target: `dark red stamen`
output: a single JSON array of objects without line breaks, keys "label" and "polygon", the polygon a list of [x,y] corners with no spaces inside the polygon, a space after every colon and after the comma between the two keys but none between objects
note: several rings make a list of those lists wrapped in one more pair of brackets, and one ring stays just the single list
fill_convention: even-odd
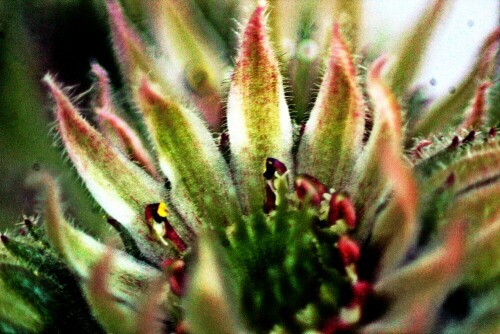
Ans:
[{"label": "dark red stamen", "polygon": [[452,150],[458,147],[459,147],[460,143],[460,140],[458,136],[454,136],[452,140],[452,141],[448,147],[448,150]]},{"label": "dark red stamen", "polygon": [[495,137],[497,133],[497,129],[495,127],[491,127],[488,133],[488,135],[490,138],[494,138]]},{"label": "dark red stamen", "polygon": [[264,211],[265,213],[269,213],[274,210],[276,209],[276,195],[275,193],[269,184],[266,184],[266,201],[264,205]]},{"label": "dark red stamen", "polygon": [[179,251],[183,252],[187,249],[187,245],[186,244],[175,231],[166,218],[164,222],[166,230],[164,236],[164,238],[170,240]]},{"label": "dark red stamen", "polygon": [[467,136],[463,139],[462,144],[470,143],[471,142],[475,139],[476,131],[473,130],[469,132]]},{"label": "dark red stamen", "polygon": [[282,175],[286,173],[287,169],[286,165],[277,159],[270,157],[266,159],[266,167],[265,171],[263,175],[267,180],[271,180],[275,175],[277,171],[278,175]]}]

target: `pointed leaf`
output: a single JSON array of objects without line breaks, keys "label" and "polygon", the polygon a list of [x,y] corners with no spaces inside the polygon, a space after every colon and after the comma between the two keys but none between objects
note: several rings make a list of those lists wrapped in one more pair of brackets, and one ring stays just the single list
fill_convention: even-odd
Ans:
[{"label": "pointed leaf", "polygon": [[194,93],[193,97],[197,106],[213,129],[219,128],[223,119],[220,86],[225,76],[224,71],[227,66],[220,56],[220,48],[217,42],[219,38],[213,30],[209,29],[210,23],[205,22],[201,13],[196,12],[195,8],[188,1],[166,0],[154,4],[154,8],[151,12],[154,23],[154,30],[159,43],[169,58],[171,65],[180,76],[180,80],[184,81],[187,90]]},{"label": "pointed leaf", "polygon": [[107,7],[112,38],[116,56],[120,63],[122,72],[129,83],[133,84],[139,79],[138,75],[142,75],[142,73],[149,73],[156,76],[156,73],[150,73],[155,67],[154,61],[146,52],[147,48],[135,30],[130,25],[124,15],[123,10],[117,0],[107,0]]},{"label": "pointed leaf", "polygon": [[221,333],[241,333],[246,332],[241,326],[237,313],[238,308],[231,299],[230,290],[230,285],[225,281],[227,278],[223,276],[224,271],[221,266],[217,249],[213,246],[217,244],[206,235],[199,237],[198,258],[193,271],[190,276],[185,304],[186,315],[190,330],[194,333],[218,334]]},{"label": "pointed leaf", "polygon": [[[391,302],[390,308],[383,318],[367,326],[362,332],[367,334],[378,333],[410,333],[427,332],[436,318],[439,307],[450,290],[456,287],[459,281],[459,276],[465,253],[466,225],[458,221],[449,226],[443,245],[391,275],[382,278],[375,286],[375,293],[390,298]],[[416,324],[415,314],[418,310],[419,316]]]},{"label": "pointed leaf", "polygon": [[[276,49],[276,52],[280,60],[287,61],[298,52],[300,40],[304,25],[312,25],[315,11],[317,6],[317,2],[309,1],[305,2],[301,1],[273,0],[267,0],[268,12],[268,17],[269,35],[271,42]],[[256,2],[255,0],[251,5],[254,6]]]},{"label": "pointed leaf", "polygon": [[498,141],[485,144],[481,143],[467,150],[464,156],[454,160],[446,165],[446,167],[434,172],[427,182],[429,186],[435,189],[441,185],[452,173],[455,174],[457,193],[465,193],[470,191],[495,182],[500,174],[500,147]]},{"label": "pointed leaf", "polygon": [[487,94],[488,90],[492,85],[492,81],[487,81],[478,86],[476,93],[471,106],[464,119],[458,128],[461,129],[479,129],[485,124],[485,120],[487,111]]},{"label": "pointed leaf", "polygon": [[[500,274],[500,264],[498,260],[500,256],[500,247],[497,246],[500,244],[500,205],[497,205],[493,215],[489,219],[485,221],[483,225],[469,240],[466,265],[466,274],[465,276],[466,282],[472,286],[480,288],[487,285],[487,283],[496,281]],[[495,195],[498,199],[500,196],[500,186],[497,186]]]},{"label": "pointed leaf", "polygon": [[[147,204],[165,201],[167,196],[163,186],[150,177],[146,172],[130,161],[117,150],[109,145],[108,141],[89,124],[81,116],[61,89],[48,74],[44,79],[51,91],[57,105],[57,117],[59,132],[70,158],[93,197],[104,209],[111,216],[117,220],[130,230],[137,239],[139,246],[148,256],[160,260],[162,254],[166,254],[169,249],[145,236],[148,226],[144,219],[143,214]],[[192,233],[187,226],[172,215],[171,220],[177,231],[182,237],[188,238]]]},{"label": "pointed leaf", "polygon": [[359,49],[358,41],[359,41],[363,12],[363,0],[332,0],[334,6],[333,11],[335,21],[342,27],[348,49],[351,53],[355,53]]},{"label": "pointed leaf", "polygon": [[265,7],[261,5],[256,8],[249,21],[243,33],[241,46],[234,74],[232,78],[228,100],[228,127],[231,144],[232,159],[241,196],[246,207],[256,207],[260,209],[264,202],[265,196],[265,183],[262,177],[263,168],[267,157],[272,157],[282,161],[286,166],[291,166],[292,126],[285,98],[278,62],[272,50],[266,29],[265,16]]},{"label": "pointed leaf", "polygon": [[368,235],[370,228],[369,223],[373,218],[380,202],[387,187],[387,183],[385,178],[381,169],[381,163],[383,159],[381,148],[383,147],[392,152],[401,152],[402,124],[400,107],[396,100],[396,98],[384,84],[381,78],[381,72],[386,61],[386,57],[381,57],[373,63],[368,76],[368,90],[373,102],[375,108],[373,118],[373,127],[368,141],[363,151],[354,168],[355,172],[355,181],[351,186],[350,191],[356,207],[356,211],[361,218],[360,224],[357,231],[358,236],[364,239]]},{"label": "pointed leaf", "polygon": [[465,107],[470,101],[474,95],[478,82],[483,81],[490,75],[495,62],[495,58],[498,48],[498,44],[500,37],[500,28],[496,28],[486,39],[478,55],[476,62],[466,76],[453,93],[434,103],[426,113],[421,120],[417,122],[411,132],[410,138],[417,136],[428,136],[430,133],[442,130],[447,125],[458,118]]},{"label": "pointed leaf", "polygon": [[350,54],[342,37],[339,26],[335,25],[333,31],[332,48],[326,74],[321,85],[318,97],[309,119],[305,126],[305,131],[301,141],[297,157],[298,163],[298,172],[313,175],[326,185],[339,188],[351,181],[352,168],[361,150],[362,141],[364,130],[364,107],[362,93],[358,85],[355,68]]},{"label": "pointed leaf", "polygon": [[446,0],[428,0],[432,3],[427,6],[427,11],[421,17],[411,32],[400,43],[400,48],[396,56],[396,60],[387,73],[386,79],[388,85],[397,97],[401,97],[406,91],[418,72],[422,60],[425,54],[425,51],[436,27],[445,10],[445,6],[450,1]]},{"label": "pointed leaf", "polygon": [[152,282],[140,303],[138,314],[134,322],[135,333],[140,334],[159,334],[166,333],[165,323],[167,319],[167,310],[169,317],[172,317],[173,309],[166,310],[163,306],[166,298],[166,293],[168,290],[168,283],[165,277],[161,277],[156,281]]},{"label": "pointed leaf", "polygon": [[238,219],[239,207],[230,175],[227,165],[215,144],[210,133],[201,120],[194,112],[161,95],[150,82],[144,79],[137,94],[145,120],[155,144],[159,157],[160,166],[172,185],[173,199],[178,206],[188,212],[194,211],[196,217],[191,222],[203,221],[214,226],[223,226]]},{"label": "pointed leaf", "polygon": [[108,75],[106,71],[95,62],[92,66],[92,73],[97,77],[98,90],[97,105],[93,108],[98,116],[98,120],[100,128],[106,138],[140,166],[144,168],[147,172],[159,181],[160,177],[154,165],[153,160],[136,132],[118,115],[116,107],[112,99]]},{"label": "pointed leaf", "polygon": [[110,290],[110,285],[112,258],[113,255],[111,250],[107,250],[91,270],[88,279],[82,284],[88,301],[94,315],[107,332],[112,333],[119,333],[130,334],[134,333],[133,322],[134,312],[128,307],[116,301]]},{"label": "pointed leaf", "polygon": [[[32,181],[44,186],[46,190],[46,199],[44,215],[47,235],[53,247],[62,257],[71,270],[77,274],[84,282],[91,276],[92,269],[106,252],[105,246],[90,236],[78,230],[70,225],[63,216],[57,184],[48,174],[44,174],[38,179]],[[139,262],[122,252],[116,252],[111,275],[112,284],[110,291],[114,297],[133,304],[143,293],[148,284],[160,276],[161,272],[154,268]]]},{"label": "pointed leaf", "polygon": [[382,249],[383,254],[381,260],[379,272],[382,276],[393,270],[399,265],[410,248],[416,241],[418,234],[418,216],[417,216],[419,200],[417,183],[412,174],[410,166],[398,155],[399,151],[395,152],[386,148],[381,151],[381,165],[387,181],[392,187],[393,193],[387,209],[378,217],[374,225],[371,236],[370,243],[378,249]]}]

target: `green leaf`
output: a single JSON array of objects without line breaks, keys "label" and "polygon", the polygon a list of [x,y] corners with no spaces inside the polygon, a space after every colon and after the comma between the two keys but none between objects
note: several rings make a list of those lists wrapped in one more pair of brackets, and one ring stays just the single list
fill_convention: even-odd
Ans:
[{"label": "green leaf", "polygon": [[374,224],[370,240],[370,245],[383,252],[379,267],[379,274],[383,276],[398,267],[411,247],[415,245],[417,240],[419,226],[418,222],[419,194],[417,183],[412,174],[412,171],[408,163],[399,155],[401,151],[392,152],[394,151],[386,150],[381,152],[382,159],[381,163],[383,172],[388,184],[390,184],[392,189],[392,196],[389,201],[387,209],[378,216]]},{"label": "green leaf", "polygon": [[[70,269],[74,272],[84,281],[88,280],[95,265],[107,253],[104,245],[83,232],[71,226],[64,218],[59,200],[59,190],[56,183],[49,175],[45,174],[42,179],[37,181],[46,188],[46,198],[44,214],[47,235],[53,247],[62,257]],[[111,279],[113,283],[110,290],[114,297],[134,305],[143,293],[148,284],[160,276],[161,272],[154,268],[139,262],[122,252],[116,252],[115,259],[111,271]]]},{"label": "green leaf", "polygon": [[425,51],[434,32],[445,10],[446,3],[452,1],[444,0],[428,0],[433,4],[429,4],[426,11],[408,34],[400,43],[399,49],[395,56],[395,60],[387,73],[386,78],[387,83],[390,88],[396,97],[402,97],[405,93],[418,72],[421,63],[425,55]]},{"label": "green leaf", "polygon": [[496,28],[486,39],[478,55],[476,62],[460,84],[456,88],[453,93],[432,104],[430,108],[411,130],[408,138],[412,138],[418,136],[427,136],[443,129],[452,122],[460,118],[464,109],[470,102],[476,91],[478,83],[490,76],[495,63],[495,56],[497,52],[500,35],[500,28]]},{"label": "green leaf", "polygon": [[436,318],[436,310],[440,307],[449,291],[458,285],[461,267],[464,261],[466,236],[466,224],[457,222],[450,225],[445,237],[444,244],[426,254],[397,271],[380,279],[375,286],[375,293],[390,299],[390,308],[382,318],[366,326],[362,332],[371,334],[378,333],[424,333],[430,330]]},{"label": "green leaf", "polygon": [[284,92],[281,75],[279,71],[279,65],[270,43],[266,27],[264,6],[258,6],[255,10],[243,31],[240,49],[229,92],[227,117],[233,165],[240,195],[246,208],[260,209],[264,202],[265,196],[265,184],[262,175],[267,157],[273,157],[291,167],[292,127]]},{"label": "green leaf", "polygon": [[218,334],[221,333],[237,333],[246,332],[242,326],[237,312],[239,308],[232,300],[230,286],[226,281],[227,277],[224,277],[224,271],[221,266],[217,249],[213,240],[208,235],[201,235],[199,239],[198,257],[188,283],[188,290],[185,301],[185,308],[187,320],[190,330],[194,333]]},{"label": "green leaf", "polygon": [[[240,212],[233,183],[230,177],[229,169],[222,155],[219,151],[210,133],[201,120],[193,111],[177,103],[170,98],[162,96],[148,80],[144,78],[138,92],[139,101],[145,121],[149,129],[157,151],[160,166],[172,185],[172,201],[184,212],[194,212],[194,216],[186,220],[193,224],[197,222],[204,222],[212,226],[224,226],[234,222],[239,218]],[[199,225],[191,225],[195,230]]]},{"label": "green leaf", "polygon": [[361,218],[357,233],[361,239],[365,239],[371,229],[370,225],[387,190],[387,181],[380,166],[384,158],[383,150],[394,152],[401,152],[402,130],[401,110],[396,98],[381,79],[381,72],[386,62],[386,57],[381,57],[373,63],[368,76],[368,91],[374,104],[373,127],[368,141],[354,167],[354,181],[350,186],[349,190],[356,207],[356,212]]},{"label": "green leaf", "polygon": [[331,54],[323,81],[318,96],[302,137],[297,156],[298,166],[298,173],[307,173],[317,178],[323,183],[337,189],[342,188],[351,182],[352,170],[355,162],[361,151],[364,128],[364,104],[361,90],[356,77],[356,72],[352,57],[342,36],[339,26],[335,24],[331,46]]},{"label": "green leaf", "polygon": [[219,38],[214,30],[209,29],[210,25],[189,1],[164,0],[155,5],[155,9],[152,13],[152,19],[157,40],[164,53],[169,55],[169,71],[176,71],[178,76],[177,80],[185,82],[185,90],[195,94],[190,94],[199,110],[213,129],[219,129],[223,119],[220,87],[225,75],[227,65],[221,57]]},{"label": "green leaf", "polygon": [[95,62],[92,66],[92,73],[96,76],[97,82],[97,93],[96,104],[93,109],[96,114],[100,129],[104,136],[116,147],[138,165],[146,170],[152,176],[157,180],[162,180],[157,171],[152,158],[142,142],[139,136],[136,132],[123,118],[119,116],[118,108],[114,102],[112,96],[111,89],[107,72]]},{"label": "green leaf", "polygon": [[[122,223],[135,237],[141,249],[149,258],[161,261],[162,256],[175,251],[145,236],[148,226],[143,216],[147,204],[162,202],[168,199],[165,188],[115,148],[111,147],[106,139],[86,121],[82,117],[50,75],[44,79],[51,91],[57,105],[56,113],[59,131],[69,156],[93,197],[109,215]],[[172,223],[177,232],[182,236],[186,238],[192,233],[185,224],[180,221],[172,214]]]}]

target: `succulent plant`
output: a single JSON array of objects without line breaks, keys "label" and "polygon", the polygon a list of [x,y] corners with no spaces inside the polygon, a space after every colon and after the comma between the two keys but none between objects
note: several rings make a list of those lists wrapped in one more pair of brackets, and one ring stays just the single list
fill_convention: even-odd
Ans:
[{"label": "succulent plant", "polygon": [[[500,27],[490,34],[470,71],[454,93],[430,104],[410,87],[435,26],[450,1],[434,0],[394,54],[375,57],[359,49],[361,1],[288,2],[174,1],[150,2],[145,11],[151,15],[152,33],[163,51],[154,50],[129,22],[117,0],[106,1],[113,43],[130,99],[145,125],[127,122],[120,103],[115,100],[106,70],[94,62],[93,117],[84,119],[67,92],[50,74],[43,78],[56,104],[57,134],[88,191],[107,214],[103,221],[110,223],[109,237],[103,243],[76,227],[65,216],[58,182],[46,171],[35,172],[27,181],[45,194],[40,216],[25,218],[20,229],[3,234],[0,267],[0,332],[5,333],[296,333],[494,333],[500,327],[498,280],[500,276],[500,141],[496,133],[495,105],[487,100],[490,88],[498,96],[499,83],[492,84]],[[244,8],[238,53],[232,68],[228,22],[219,23],[211,16],[214,6],[228,13]]]}]

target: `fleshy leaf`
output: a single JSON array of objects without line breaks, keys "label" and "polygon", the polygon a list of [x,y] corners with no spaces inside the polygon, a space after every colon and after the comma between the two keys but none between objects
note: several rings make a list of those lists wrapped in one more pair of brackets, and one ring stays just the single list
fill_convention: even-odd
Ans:
[{"label": "fleshy leaf", "polygon": [[410,248],[416,242],[418,230],[418,211],[419,199],[416,181],[413,177],[409,164],[399,156],[399,150],[396,152],[386,149],[381,151],[381,165],[387,181],[392,186],[393,194],[387,208],[377,219],[374,225],[371,236],[370,243],[383,252],[380,264],[380,275],[384,275],[392,270],[399,265]]},{"label": "fleshy leaf", "polygon": [[[142,235],[141,240],[137,239],[139,246],[149,257],[160,257],[169,249],[153,241],[146,237],[147,225],[142,215],[147,204],[161,202],[166,199],[166,192],[162,185],[153,179],[143,170],[130,161],[116,149],[110,146],[107,140],[89,124],[84,120],[61,89],[48,74],[44,79],[51,91],[57,105],[57,119],[59,132],[69,156],[81,177],[94,198],[104,209],[111,216],[122,223],[127,229],[131,230],[136,238]],[[172,215],[171,220],[179,234],[189,237],[192,233],[185,224]]]},{"label": "fleshy leaf", "polygon": [[427,182],[429,186],[435,189],[445,182],[451,173],[455,174],[457,193],[465,193],[480,187],[493,183],[497,180],[500,173],[500,144],[495,142],[484,144],[478,144],[479,149],[472,148],[466,151],[466,153],[463,157],[457,158],[446,165],[446,167],[434,172]]},{"label": "fleshy leaf", "polygon": [[309,119],[305,126],[305,131],[302,137],[297,157],[298,163],[298,172],[313,175],[326,185],[337,188],[341,188],[351,181],[352,168],[361,150],[364,128],[364,107],[362,93],[358,85],[355,69],[352,58],[342,37],[339,26],[335,25],[333,30],[332,49],[325,76],[321,85],[318,97]]},{"label": "fleshy leaf", "polygon": [[[44,214],[47,235],[52,246],[61,256],[70,269],[74,272],[85,282],[90,276],[94,267],[106,252],[106,247],[95,239],[73,227],[67,222],[63,215],[60,202],[59,190],[55,181],[47,173],[32,182],[44,185],[46,190],[46,200]],[[150,282],[158,278],[162,274],[157,269],[139,262],[122,252],[116,252],[111,275],[112,284],[110,290],[114,297],[132,304],[142,295]]]},{"label": "fleshy leaf", "polygon": [[355,182],[350,190],[358,213],[361,218],[357,233],[360,238],[366,238],[370,229],[369,225],[374,216],[380,202],[387,187],[387,183],[384,177],[381,168],[381,162],[384,158],[381,149],[383,147],[392,152],[401,152],[402,129],[401,110],[396,98],[389,90],[382,81],[381,76],[381,72],[386,61],[386,57],[381,57],[373,63],[368,75],[368,90],[373,102],[375,108],[373,118],[373,127],[366,145],[362,153],[355,166]]},{"label": "fleshy leaf", "polygon": [[201,120],[193,111],[186,108],[167,97],[162,96],[149,81],[144,78],[138,92],[139,102],[147,125],[149,129],[158,153],[160,166],[172,185],[172,198],[178,206],[188,212],[194,212],[196,217],[191,217],[191,223],[202,220],[212,226],[223,226],[235,221],[239,214],[239,205],[227,165],[214,142],[210,133]]},{"label": "fleshy leaf", "polygon": [[228,127],[231,144],[232,160],[241,197],[246,207],[261,207],[265,199],[265,184],[262,179],[262,173],[267,157],[273,157],[281,161],[287,166],[291,166],[292,126],[285,98],[278,62],[272,50],[266,29],[264,5],[259,5],[255,10],[243,32],[240,50],[235,70],[232,78],[228,100]]},{"label": "fleshy leaf", "polygon": [[333,0],[333,10],[335,21],[343,28],[343,32],[348,49],[351,53],[355,53],[359,47],[358,43],[360,35],[361,21],[363,13],[363,0]]},{"label": "fleshy leaf", "polygon": [[217,251],[214,241],[204,234],[199,239],[198,257],[193,271],[190,275],[191,278],[188,283],[188,290],[185,302],[186,315],[190,332],[197,333],[217,334],[222,333],[241,333],[245,332],[241,326],[237,313],[238,307],[234,305],[230,295],[230,286],[226,281],[227,277],[224,277]]},{"label": "fleshy leaf", "polygon": [[97,78],[98,90],[97,105],[93,108],[97,115],[100,128],[105,137],[125,154],[129,156],[132,160],[145,169],[151,175],[158,179],[160,179],[153,162],[153,160],[136,132],[127,123],[127,122],[118,115],[117,110],[112,100],[111,91],[108,74],[103,68],[96,63],[92,64],[92,72]]},{"label": "fleshy leaf", "polygon": [[411,132],[410,138],[417,136],[427,136],[432,133],[441,130],[452,121],[460,117],[463,110],[473,97],[475,93],[478,82],[484,81],[490,75],[495,62],[494,60],[498,49],[498,44],[500,37],[500,28],[496,28],[486,39],[480,51],[476,62],[463,80],[454,91],[453,93],[432,104],[430,108],[420,120],[415,125]]},{"label": "fleshy leaf", "polygon": [[[449,226],[445,238],[444,245],[388,276],[381,279],[375,286],[375,292],[390,299],[391,303],[390,308],[383,318],[367,326],[362,332],[367,334],[382,333],[413,333],[428,332],[435,319],[436,310],[442,303],[447,293],[458,285],[465,254],[466,228],[465,223],[455,222]],[[416,312],[420,313],[415,319]]]},{"label": "fleshy leaf", "polygon": [[129,84],[135,84],[145,72],[155,78],[158,76],[159,71],[156,70],[156,65],[152,58],[147,52],[147,48],[136,31],[130,25],[124,15],[123,10],[117,0],[106,0],[111,33],[116,56],[121,66],[121,70]]},{"label": "fleshy leaf", "polygon": [[[210,24],[203,21],[203,16],[196,12],[194,7],[187,1],[166,0],[155,4],[152,13],[156,35],[160,45],[169,56],[170,65],[174,68],[186,85],[186,90],[190,91],[196,105],[212,128],[217,130],[220,126],[223,119],[220,86],[224,77],[224,71],[227,66],[220,56],[220,47],[218,50],[216,32],[207,28]],[[205,31],[200,31],[203,26]],[[202,33],[209,32],[209,34]]]},{"label": "fleshy leaf", "polygon": [[[495,282],[498,278],[500,274],[500,264],[498,260],[500,256],[500,247],[497,246],[500,244],[500,205],[497,205],[494,214],[489,219],[484,222],[482,227],[469,239],[468,250],[466,265],[466,283],[472,286],[477,287],[485,286],[488,282]],[[495,191],[492,195],[500,198],[500,186],[497,186]]]},{"label": "fleshy leaf", "polygon": [[487,81],[478,86],[477,90],[471,106],[469,110],[461,124],[459,125],[459,129],[472,129],[470,128],[478,129],[485,124],[485,120],[487,111],[487,94],[488,90],[492,85],[492,81]]},{"label": "fleshy leaf", "polygon": [[427,6],[427,11],[421,17],[411,32],[404,39],[401,43],[399,51],[397,52],[395,61],[388,72],[386,77],[387,83],[390,88],[397,97],[401,97],[406,91],[418,72],[421,62],[425,55],[425,51],[435,29],[445,9],[446,4],[451,1],[445,0],[429,0],[428,2],[433,3]]},{"label": "fleshy leaf", "polygon": [[95,316],[108,333],[119,333],[130,334],[134,333],[133,322],[134,315],[132,310],[128,307],[122,304],[118,303],[113,295],[110,291],[110,285],[112,258],[112,251],[109,249],[104,253],[102,258],[98,260],[94,267],[91,269],[89,278],[83,284],[87,299]]},{"label": "fleshy leaf", "polygon": [[140,303],[140,306],[134,324],[135,329],[134,333],[141,334],[161,334],[166,332],[165,325],[167,318],[167,312],[168,310],[168,316],[172,316],[173,311],[172,309],[166,310],[162,307],[167,296],[168,288],[167,282],[165,277],[161,277],[156,281],[152,282]]},{"label": "fleshy leaf", "polygon": [[317,7],[317,3],[310,1],[305,2],[299,1],[275,0],[267,0],[268,12],[268,17],[269,35],[271,42],[277,51],[278,57],[282,60],[288,60],[298,52],[297,39],[302,37],[300,31],[306,20],[309,24],[314,16],[314,11]]}]

